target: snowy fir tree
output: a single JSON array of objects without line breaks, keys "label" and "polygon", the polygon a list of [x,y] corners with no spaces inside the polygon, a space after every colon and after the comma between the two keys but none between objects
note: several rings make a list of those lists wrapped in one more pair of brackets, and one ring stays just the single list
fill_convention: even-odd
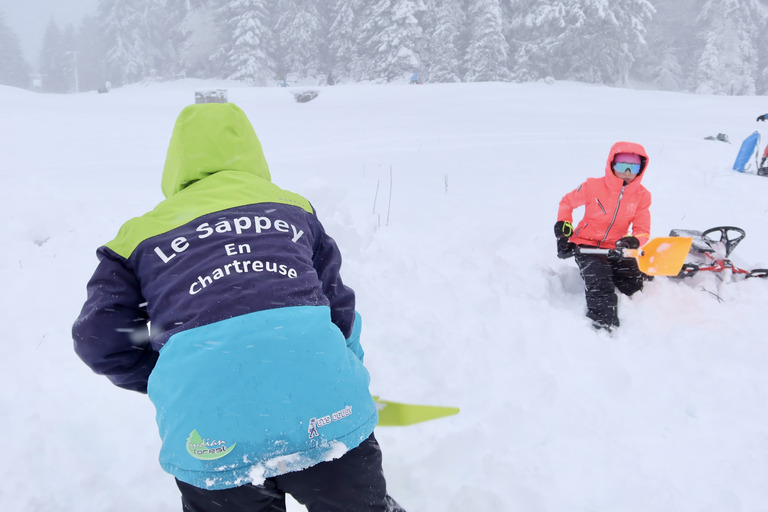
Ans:
[{"label": "snowy fir tree", "polygon": [[147,30],[156,47],[156,72],[162,76],[169,78],[186,75],[181,55],[186,36],[183,30],[183,23],[191,8],[191,0],[156,0],[148,5],[147,16]]},{"label": "snowy fir tree", "polygon": [[659,57],[658,64],[653,70],[654,80],[655,84],[661,89],[674,91],[682,88],[684,84],[683,80],[684,74],[680,61],[673,46],[662,47],[661,52],[657,52]]},{"label": "snowy fir tree", "polygon": [[694,56],[698,54],[696,34],[698,30],[696,23],[697,4],[701,0],[678,0],[674,2],[655,2],[656,13],[647,25],[648,32],[646,37],[647,45],[638,53],[634,71],[638,79],[652,84],[661,89],[674,91],[684,89],[689,75],[694,67]]},{"label": "snowy fir tree", "polygon": [[504,35],[504,29],[501,6],[499,0],[475,0],[470,6],[467,14],[469,30],[468,35],[468,45],[465,57],[465,67],[464,80],[472,82],[479,81],[507,81],[511,77],[508,67],[509,47]]},{"label": "snowy fir tree", "polygon": [[225,37],[217,22],[215,10],[209,2],[199,4],[197,8],[187,10],[179,27],[182,38],[178,52],[183,74],[187,76],[203,78],[213,78],[218,77],[222,68],[214,57],[224,43]]},{"label": "snowy fir tree", "polygon": [[765,24],[766,8],[764,3],[758,0],[706,0],[701,7],[697,22],[703,42],[703,48],[696,71],[696,92],[707,94],[737,94],[750,95],[756,93],[758,76],[758,39]]},{"label": "snowy fir tree", "polygon": [[364,11],[358,42],[360,49],[358,61],[355,67],[358,71],[361,79],[390,81],[411,75],[422,70],[423,37],[424,33],[421,21],[426,8],[422,0],[377,0]]},{"label": "snowy fir tree", "polygon": [[99,24],[94,16],[87,16],[81,21],[76,35],[77,71],[80,91],[96,90],[104,88],[106,82],[104,65],[105,59],[105,48]]},{"label": "snowy fir tree", "polygon": [[222,66],[216,56],[226,41],[217,17],[217,8],[218,2],[214,0],[166,0],[165,26],[170,30],[173,35],[171,46],[168,50],[174,55],[176,60],[173,66],[175,76],[186,76],[202,78],[215,78],[221,75]]},{"label": "snowy fir tree", "polygon": [[551,76],[555,78],[616,85],[625,84],[635,56],[645,44],[645,24],[651,19],[654,9],[648,0],[562,0],[558,1],[534,0],[528,12],[516,20],[514,26],[520,29],[522,41],[516,55],[515,75],[521,78],[533,79]]},{"label": "snowy fir tree", "polygon": [[625,85],[629,83],[629,73],[636,57],[646,45],[646,26],[652,18],[655,12],[653,5],[647,0],[614,0],[606,6],[599,6],[606,10],[599,9],[599,14],[591,18],[598,19],[605,12],[604,19],[595,32],[596,38],[604,39],[601,44],[587,46],[603,65],[599,71],[602,75],[600,82],[615,85]]},{"label": "snowy fir tree", "polygon": [[44,34],[39,60],[40,64],[41,90],[45,92],[65,93],[74,91],[74,82],[71,77],[75,67],[75,60],[76,56],[74,43],[70,32],[67,38],[52,18],[48,24]]},{"label": "snowy fir tree", "polygon": [[271,2],[264,0],[228,0],[217,11],[217,17],[224,33],[229,34],[229,38],[220,53],[225,77],[231,79],[242,80],[255,85],[262,85],[275,82],[277,75],[276,71],[274,34],[272,30],[272,14],[269,8]]},{"label": "snowy fir tree", "polygon": [[164,5],[163,0],[100,0],[98,18],[104,34],[104,39],[107,46],[105,66],[108,80],[115,84],[131,83],[148,78],[162,78],[168,70],[164,69],[171,57],[162,53],[168,49],[169,36],[165,28],[159,21],[163,19]]},{"label": "snowy fir tree", "polygon": [[579,30],[585,22],[585,16],[578,0],[512,0],[516,3],[515,16],[510,21],[511,31],[514,35],[514,52],[512,70],[516,79],[524,81],[550,77],[567,78],[568,69],[564,69],[562,53],[566,41],[579,38],[569,34]]},{"label": "snowy fir tree", "polygon": [[326,46],[325,42],[328,30],[328,21],[325,17],[325,9],[321,9],[318,0],[278,0],[276,4],[278,14],[275,29],[277,40],[277,52],[276,59],[280,74],[296,74],[302,77],[317,75],[326,71]]},{"label": "snowy fir tree", "polygon": [[462,0],[426,0],[426,12],[425,21],[427,46],[424,60],[426,69],[424,78],[432,82],[460,82],[463,74],[462,57],[465,45],[463,29],[465,22]]},{"label": "snowy fir tree", "polygon": [[62,32],[62,46],[65,51],[63,55],[63,60],[61,66],[65,74],[64,83],[66,84],[65,88],[65,92],[76,93],[80,91],[79,65],[80,57],[77,47],[78,42],[77,37],[77,32],[75,28],[72,24],[67,24]]},{"label": "snowy fir tree", "polygon": [[326,43],[328,48],[327,59],[327,65],[335,76],[344,76],[349,77],[354,75],[353,71],[355,64],[359,62],[357,42],[359,23],[359,16],[363,12],[364,4],[361,0],[337,0],[331,10],[329,30],[327,34]]},{"label": "snowy fir tree", "polygon": [[7,26],[4,13],[0,12],[0,84],[18,87],[27,88],[31,86],[30,74],[31,70],[22,53],[21,47],[16,33]]}]

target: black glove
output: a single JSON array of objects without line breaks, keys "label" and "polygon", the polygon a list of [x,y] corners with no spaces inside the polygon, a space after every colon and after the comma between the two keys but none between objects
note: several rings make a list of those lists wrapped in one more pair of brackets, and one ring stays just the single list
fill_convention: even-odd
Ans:
[{"label": "black glove", "polygon": [[567,238],[557,238],[557,254],[558,258],[566,259],[575,255],[576,244],[569,242]]},{"label": "black glove", "polygon": [[574,255],[576,245],[572,243],[568,240],[573,233],[573,227],[571,223],[567,221],[557,221],[554,227],[555,234],[557,241],[557,256],[562,259],[568,258]]},{"label": "black glove", "polygon": [[640,242],[635,236],[627,235],[616,242],[616,249],[638,249],[640,246]]},{"label": "black glove", "polygon": [[571,223],[567,221],[557,221],[554,226],[555,235],[558,239],[563,238],[569,238],[573,233],[573,227]]},{"label": "black glove", "polygon": [[768,115],[768,114],[764,114],[757,117],[756,121],[765,121],[766,119],[766,115]]}]

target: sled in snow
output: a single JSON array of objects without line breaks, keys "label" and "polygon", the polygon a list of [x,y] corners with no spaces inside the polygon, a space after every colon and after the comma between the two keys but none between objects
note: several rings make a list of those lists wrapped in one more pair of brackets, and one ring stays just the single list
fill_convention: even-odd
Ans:
[{"label": "sled in snow", "polygon": [[750,159],[755,155],[755,163],[757,168],[757,150],[760,138],[759,132],[755,131],[743,141],[736,159],[733,166],[733,170],[744,173],[749,168],[750,164]]},{"label": "sled in snow", "polygon": [[733,264],[729,257],[737,245],[746,237],[744,229],[732,226],[719,226],[701,232],[693,230],[677,229],[671,230],[670,236],[675,237],[679,236],[692,238],[692,243],[690,251],[677,277],[691,277],[702,271],[715,273],[720,277],[740,276],[744,278],[757,277],[768,277],[768,269],[761,268],[750,270],[743,269]]}]

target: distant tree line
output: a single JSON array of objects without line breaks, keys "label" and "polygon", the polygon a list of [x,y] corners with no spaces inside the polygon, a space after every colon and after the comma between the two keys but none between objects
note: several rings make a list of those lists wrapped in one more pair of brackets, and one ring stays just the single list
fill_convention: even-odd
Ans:
[{"label": "distant tree line", "polygon": [[4,13],[0,12],[0,84],[10,85],[17,87],[28,87],[30,84],[30,76],[31,68],[24,58],[22,52],[17,35],[6,25]]},{"label": "distant tree line", "polygon": [[[322,80],[331,72],[336,80],[390,82],[419,73],[421,80],[431,82],[526,81],[557,79],[631,87],[636,81],[659,89],[718,94],[752,95],[768,93],[768,4],[759,0],[100,0],[97,12],[74,27],[60,28],[51,20],[44,35],[38,73],[42,91],[67,92],[100,88],[108,81],[115,86],[149,80],[164,80],[185,77],[238,79],[256,85],[272,85],[285,75],[289,82],[305,79]],[[0,15],[0,83],[28,87],[30,70],[22,57],[17,40]]]}]

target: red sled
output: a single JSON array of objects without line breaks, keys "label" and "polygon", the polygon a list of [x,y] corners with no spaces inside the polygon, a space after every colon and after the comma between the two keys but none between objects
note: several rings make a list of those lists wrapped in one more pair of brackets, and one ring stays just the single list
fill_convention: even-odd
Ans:
[{"label": "red sled", "polygon": [[693,230],[674,229],[670,232],[670,236],[684,236],[693,238],[692,245],[686,261],[677,277],[682,278],[692,277],[700,272],[713,272],[722,275],[726,273],[733,276],[739,276],[744,278],[759,277],[763,278],[768,277],[768,269],[762,268],[747,270],[734,265],[729,257],[738,244],[745,238],[746,234],[743,229],[732,226],[719,226],[701,232]]}]

